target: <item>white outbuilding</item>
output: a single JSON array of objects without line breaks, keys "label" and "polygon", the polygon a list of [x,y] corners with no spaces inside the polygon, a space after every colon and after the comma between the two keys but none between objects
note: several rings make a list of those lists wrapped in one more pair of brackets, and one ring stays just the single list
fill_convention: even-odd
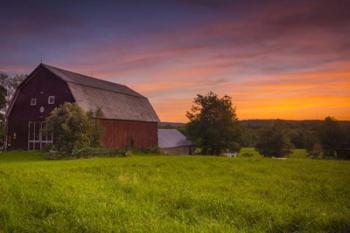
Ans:
[{"label": "white outbuilding", "polygon": [[159,148],[163,153],[168,154],[192,154],[193,143],[186,139],[185,135],[184,135],[179,131],[176,129],[158,129],[158,144]]}]

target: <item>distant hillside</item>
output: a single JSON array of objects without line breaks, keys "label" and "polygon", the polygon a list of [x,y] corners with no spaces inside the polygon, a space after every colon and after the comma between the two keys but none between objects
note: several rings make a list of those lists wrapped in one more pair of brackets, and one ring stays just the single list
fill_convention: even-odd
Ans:
[{"label": "distant hillside", "polygon": [[[250,128],[260,128],[260,127],[272,125],[275,120],[276,122],[276,119],[253,119],[251,120],[241,120],[239,121],[241,125]],[[321,124],[322,120],[285,120],[281,120],[286,123],[288,126],[293,127],[308,127],[312,128],[317,127]],[[184,127],[186,123],[174,122],[160,122],[159,124],[159,128],[175,128]],[[338,121],[340,125],[345,126],[350,126],[350,121]]]},{"label": "distant hillside", "polygon": [[[294,127],[303,127],[314,128],[318,128],[323,121],[324,120],[285,120],[281,119],[286,125],[293,128]],[[249,128],[261,127],[266,126],[272,125],[277,119],[271,119],[263,120],[259,119],[255,119],[253,120],[240,120],[240,124]],[[338,121],[338,123],[342,126],[346,127],[350,126],[350,121]]]},{"label": "distant hillside", "polygon": [[173,122],[160,122],[158,125],[159,128],[175,128],[184,127],[185,125],[185,123]]}]

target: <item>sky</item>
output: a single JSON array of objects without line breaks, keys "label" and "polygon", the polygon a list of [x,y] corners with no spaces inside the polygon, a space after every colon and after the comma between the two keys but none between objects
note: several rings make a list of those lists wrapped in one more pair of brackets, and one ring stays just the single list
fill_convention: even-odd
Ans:
[{"label": "sky", "polygon": [[30,73],[40,62],[107,80],[127,85],[149,98],[162,121],[186,122],[186,113],[191,107],[194,97],[198,94],[205,94],[212,91],[221,96],[226,94],[232,97],[239,119],[322,119],[329,115],[341,120],[350,120],[350,0],[339,0],[249,1],[220,0],[138,1],[0,1],[0,71],[10,73]]}]

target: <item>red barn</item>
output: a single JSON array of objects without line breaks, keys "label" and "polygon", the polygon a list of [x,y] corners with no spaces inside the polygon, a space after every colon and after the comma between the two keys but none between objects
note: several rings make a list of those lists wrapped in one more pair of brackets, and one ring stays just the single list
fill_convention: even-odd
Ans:
[{"label": "red barn", "polygon": [[48,135],[42,130],[45,125],[45,119],[55,107],[61,105],[65,102],[71,102],[77,104],[86,111],[101,108],[105,117],[99,119],[104,129],[104,133],[101,139],[102,144],[106,147],[111,148],[122,148],[126,146],[131,146],[135,148],[149,148],[158,146],[157,126],[159,119],[147,98],[131,89],[126,86],[90,77],[44,64],[40,64],[18,87],[6,115],[7,123],[7,149],[20,149],[29,150],[40,149],[54,141],[54,135],[50,134]]}]

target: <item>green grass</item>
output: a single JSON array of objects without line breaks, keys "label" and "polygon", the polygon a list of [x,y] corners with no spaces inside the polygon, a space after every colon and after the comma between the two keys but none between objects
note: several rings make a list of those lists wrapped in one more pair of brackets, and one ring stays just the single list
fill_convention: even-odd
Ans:
[{"label": "green grass", "polygon": [[350,163],[345,161],[299,159],[275,160],[256,156],[249,158],[240,157],[234,158],[199,156],[134,156],[123,158],[98,158],[75,160],[47,161],[38,153],[13,152],[0,154],[0,232],[224,232],[343,232],[350,224]]},{"label": "green grass", "polygon": [[43,161],[44,159],[44,155],[40,153],[36,152],[18,151],[14,151],[16,152],[11,152],[1,153],[0,151],[0,165],[2,165],[2,163],[10,163],[14,162],[17,163],[26,162],[39,161]]},{"label": "green grass", "polygon": [[241,149],[238,155],[240,157],[254,157],[258,158],[263,156],[254,148],[252,147],[244,147],[246,148],[241,148]]},{"label": "green grass", "polygon": [[[255,148],[251,147],[246,147],[241,149],[238,156],[243,157],[262,157],[262,156]],[[308,154],[306,150],[304,149],[295,149],[287,156],[286,156],[287,158],[300,159],[304,159],[308,158]]]}]

